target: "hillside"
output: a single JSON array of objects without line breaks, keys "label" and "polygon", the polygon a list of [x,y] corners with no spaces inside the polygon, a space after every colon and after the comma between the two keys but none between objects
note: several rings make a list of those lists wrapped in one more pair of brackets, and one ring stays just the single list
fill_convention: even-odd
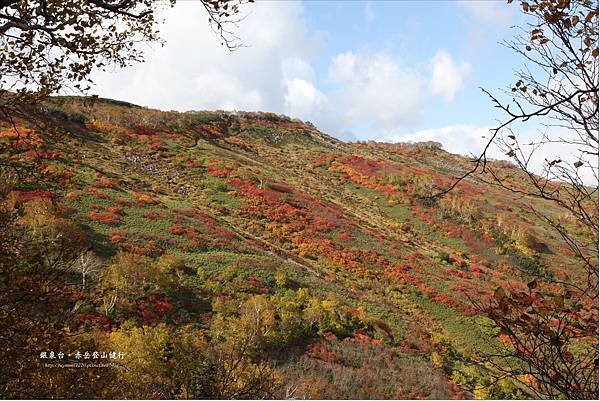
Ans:
[{"label": "hillside", "polygon": [[[470,167],[468,159],[448,153],[436,144],[341,143],[310,124],[269,113],[163,112],[103,99],[53,98],[37,118],[22,118],[0,128],[0,143],[18,149],[9,159],[27,167],[33,178],[26,179],[3,158],[0,194],[18,233],[4,236],[19,239],[27,232],[36,256],[14,265],[35,267],[13,273],[1,288],[14,287],[32,296],[29,300],[10,298],[19,307],[3,312],[15,331],[0,347],[10,352],[28,351],[0,369],[11,397],[58,398],[99,396],[149,398],[526,398],[525,390],[511,379],[493,380],[487,358],[509,347],[502,333],[478,313],[472,302],[489,303],[498,287],[524,292],[534,277],[553,277],[565,282],[585,281],[585,273],[571,268],[572,256],[557,232],[533,212],[562,213],[553,203],[522,196],[486,183],[485,176],[472,176],[443,198],[428,198]],[[41,352],[124,352],[121,369],[87,369],[89,376],[75,378],[72,370],[42,368]],[[521,174],[504,161],[490,163],[518,184]],[[21,260],[25,248],[5,248],[4,260]],[[539,281],[540,290],[556,294],[561,288]],[[565,229],[579,232],[575,222],[564,216]],[[585,309],[597,320],[596,306],[584,305]],[[46,332],[32,339],[27,330]]]}]

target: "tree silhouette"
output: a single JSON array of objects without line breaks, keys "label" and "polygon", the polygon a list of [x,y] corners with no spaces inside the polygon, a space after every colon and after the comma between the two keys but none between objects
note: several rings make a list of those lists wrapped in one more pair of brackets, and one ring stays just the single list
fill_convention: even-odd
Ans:
[{"label": "tree silhouette", "polygon": [[[542,199],[553,203],[563,211],[562,216],[551,214],[532,205],[530,209],[539,219],[557,232],[572,255],[571,271],[576,278],[564,281],[540,276],[529,284],[529,292],[511,292],[499,287],[490,302],[472,300],[477,309],[489,317],[502,331],[511,345],[505,354],[490,356],[489,362],[504,376],[508,375],[528,388],[531,395],[542,397],[596,398],[598,393],[598,163],[598,2],[591,0],[520,0],[519,4],[527,22],[524,26],[516,27],[518,33],[514,39],[503,44],[525,58],[525,67],[516,73],[516,81],[504,93],[513,99],[508,105],[501,98],[482,88],[496,108],[506,117],[494,128],[482,153],[473,160],[473,165],[448,188],[435,196],[445,195],[467,178],[476,178],[531,199]],[[495,143],[514,163],[514,168],[488,162],[488,151]],[[525,139],[523,133],[531,124],[538,124],[538,135],[533,139]],[[560,147],[567,157],[556,158],[549,156],[548,147],[552,145]],[[534,160],[544,158],[541,170],[534,170]]]},{"label": "tree silhouette", "polygon": [[[88,1],[66,0],[55,1],[41,0],[28,1],[20,0],[1,0],[0,5],[0,44],[4,50],[0,54],[0,87],[4,90],[23,92],[36,92],[43,95],[55,92],[66,86],[79,90],[88,88],[89,76],[92,71],[114,65],[124,67],[143,60],[143,53],[138,44],[145,42],[162,42],[158,30],[160,9],[166,6],[175,6],[176,0],[164,2],[153,0],[92,0]],[[239,6],[247,0],[199,0],[208,15],[208,21],[227,48],[233,50],[240,46],[239,40],[233,32],[231,25],[236,23],[235,15],[239,13]]]}]

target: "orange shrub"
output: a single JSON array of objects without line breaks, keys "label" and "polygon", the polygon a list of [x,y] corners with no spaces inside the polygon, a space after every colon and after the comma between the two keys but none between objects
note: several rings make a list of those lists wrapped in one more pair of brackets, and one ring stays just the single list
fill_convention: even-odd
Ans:
[{"label": "orange shrub", "polygon": [[81,199],[82,195],[80,192],[70,192],[65,195],[66,200],[67,199],[73,201],[77,201]]},{"label": "orange shrub", "polygon": [[110,240],[114,243],[119,243],[123,241],[127,238],[127,233],[124,231],[111,231],[110,233],[109,231],[109,236]]},{"label": "orange shrub", "polygon": [[134,195],[136,199],[137,203],[137,205],[154,205],[160,203],[159,200],[155,199],[152,195],[143,193],[135,192]]},{"label": "orange shrub", "polygon": [[168,217],[167,213],[163,212],[156,212],[152,211],[150,212],[146,212],[144,215],[144,217],[150,220],[163,219]]},{"label": "orange shrub", "polygon": [[120,220],[118,216],[114,213],[108,212],[91,212],[90,214],[90,218],[95,221],[97,221],[104,224],[119,224]]},{"label": "orange shrub", "polygon": [[170,233],[176,235],[183,235],[187,231],[185,227],[175,225],[175,226],[170,227],[169,230]]},{"label": "orange shrub", "polygon": [[118,188],[118,185],[116,181],[108,177],[101,177],[96,181],[95,181],[92,185],[98,188],[110,188],[114,189]]},{"label": "orange shrub", "polygon": [[108,195],[107,195],[101,191],[95,189],[87,188],[86,191],[89,194],[99,199],[108,199]]},{"label": "orange shrub", "polygon": [[119,198],[115,200],[115,203],[122,206],[126,206],[128,207],[133,205],[133,202],[128,200],[124,198]]}]

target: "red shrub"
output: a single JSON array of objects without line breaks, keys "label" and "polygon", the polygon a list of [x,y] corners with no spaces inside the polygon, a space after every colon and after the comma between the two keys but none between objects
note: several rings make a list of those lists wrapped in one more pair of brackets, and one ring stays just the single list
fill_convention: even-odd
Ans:
[{"label": "red shrub", "polygon": [[56,160],[58,159],[62,156],[61,152],[60,152],[56,150],[45,150],[47,151],[43,152],[43,156],[45,159]]},{"label": "red shrub", "polygon": [[110,330],[110,321],[107,316],[96,312],[91,312],[89,313],[80,313],[75,316],[75,322],[80,325],[100,326],[106,331]]},{"label": "red shrub", "polygon": [[139,136],[140,140],[149,140],[149,137],[154,136],[159,132],[156,128],[149,127],[141,123],[135,124],[132,128],[133,133]]},{"label": "red shrub", "polygon": [[448,269],[448,273],[450,273],[455,276],[457,276],[461,278],[467,278],[469,277],[468,274],[462,271],[452,268],[450,269]]},{"label": "red shrub", "polygon": [[190,239],[194,239],[198,237],[197,233],[196,228],[192,227],[192,228],[187,229],[181,234],[185,237]]},{"label": "red shrub", "polygon": [[174,225],[176,226],[172,226],[169,228],[169,232],[172,234],[178,235],[182,235],[186,232],[186,228],[183,228],[185,227]]},{"label": "red shrub", "polygon": [[150,148],[156,151],[162,151],[166,150],[166,148],[160,137],[156,136],[153,136],[152,135],[151,140]]},{"label": "red shrub", "polygon": [[197,168],[201,166],[202,164],[199,162],[188,157],[187,159],[183,161],[186,167],[195,168]]},{"label": "red shrub", "polygon": [[121,243],[120,246],[128,252],[133,254],[147,256],[156,256],[160,253],[155,241],[149,241],[142,245],[138,245],[130,243]]},{"label": "red shrub", "polygon": [[249,276],[247,280],[250,285],[257,286],[262,284],[262,280],[261,279],[254,276]]},{"label": "red shrub", "polygon": [[190,208],[179,208],[173,210],[178,214],[179,214],[192,218],[200,217],[204,217],[208,215],[196,209]]},{"label": "red shrub", "polygon": [[92,185],[98,188],[109,188],[114,189],[118,188],[118,184],[112,179],[108,177],[102,177],[95,181]]},{"label": "red shrub", "polygon": [[19,193],[17,199],[24,202],[31,201],[31,200],[40,198],[53,199],[54,195],[51,192],[40,189],[36,189],[34,190],[22,192],[14,191]]},{"label": "red shrub", "polygon": [[178,247],[181,251],[185,252],[189,252],[193,250],[194,246],[192,244],[188,243],[182,243],[184,244],[179,244]]},{"label": "red shrub", "polygon": [[138,301],[138,309],[146,325],[155,325],[162,321],[165,316],[173,309],[172,301],[167,297],[158,297],[153,294],[147,297],[146,299]]},{"label": "red shrub", "polygon": [[25,156],[29,159],[34,161],[39,159],[41,155],[40,154],[37,150],[33,149],[30,149],[25,152]]},{"label": "red shrub", "polygon": [[450,259],[453,264],[458,267],[467,267],[468,265],[468,263],[466,259],[460,255],[456,253],[452,253],[450,256]]},{"label": "red shrub", "polygon": [[159,313],[160,314],[165,314],[169,312],[173,307],[172,303],[171,302],[168,298],[163,298],[161,299],[157,299],[155,302],[154,308],[155,312]]},{"label": "red shrub", "polygon": [[399,271],[405,272],[409,270],[410,270],[410,266],[404,263],[399,263],[401,264],[395,265],[393,266],[394,270]]},{"label": "red shrub", "polygon": [[193,238],[193,239],[191,242],[192,247],[195,249],[205,249],[207,248],[209,244],[207,240],[201,237],[197,236]]},{"label": "red shrub", "polygon": [[337,350],[330,350],[329,343],[323,340],[316,343],[309,345],[306,354],[307,356],[325,361],[337,363],[341,357]]},{"label": "red shrub", "polygon": [[124,198],[119,198],[115,200],[115,203],[122,206],[128,207],[133,205],[133,202]]},{"label": "red shrub", "polygon": [[329,163],[330,162],[335,159],[335,155],[329,154],[322,154],[314,161],[313,166],[316,167],[320,167]]},{"label": "red shrub", "polygon": [[87,188],[86,191],[92,196],[96,197],[96,198],[105,200],[108,199],[108,195],[107,195],[101,191],[95,189]]},{"label": "red shrub", "polygon": [[78,301],[78,300],[86,298],[88,295],[88,293],[84,291],[73,291],[70,295],[71,300],[74,301]]},{"label": "red shrub", "polygon": [[338,235],[339,240],[344,241],[348,241],[352,239],[352,234],[348,232],[344,231],[342,233],[341,231]]},{"label": "red shrub", "polygon": [[154,205],[160,203],[160,202],[151,195],[137,192],[135,192],[134,195],[136,199],[137,203],[137,205]]},{"label": "red shrub", "polygon": [[90,218],[95,221],[97,221],[104,224],[119,224],[120,222],[119,216],[115,214],[110,212],[91,212],[90,214]]},{"label": "red shrub", "polygon": [[208,162],[207,173],[215,177],[224,178],[228,177],[230,173],[238,167],[237,165],[229,166],[224,166],[220,163],[216,161],[212,160]]},{"label": "red shrub", "polygon": [[246,151],[251,152],[253,151],[253,146],[249,144],[244,143],[236,139],[232,138],[226,138],[225,141],[226,142],[234,146]]},{"label": "red shrub", "polygon": [[65,196],[66,199],[73,201],[77,201],[81,199],[82,195],[80,192],[68,192]]},{"label": "red shrub", "polygon": [[155,220],[160,218],[163,219],[168,217],[167,213],[163,212],[156,212],[152,211],[150,212],[146,212],[143,216],[150,220]]},{"label": "red shrub", "polygon": [[109,236],[110,240],[114,243],[118,243],[121,242],[127,238],[127,233],[124,231],[111,231],[110,233],[109,231]]}]

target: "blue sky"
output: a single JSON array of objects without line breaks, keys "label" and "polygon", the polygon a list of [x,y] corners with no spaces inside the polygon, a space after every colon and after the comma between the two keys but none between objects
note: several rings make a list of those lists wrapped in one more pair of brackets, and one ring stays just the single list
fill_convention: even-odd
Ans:
[{"label": "blue sky", "polygon": [[412,126],[401,127],[406,130],[427,129],[458,124],[488,125],[494,114],[489,103],[479,87],[494,89],[507,86],[512,81],[512,70],[522,62],[514,53],[499,44],[502,40],[510,39],[513,33],[510,26],[518,21],[519,16],[514,7],[507,5],[505,1],[461,1],[357,1],[351,2],[333,1],[329,2],[313,1],[304,2],[304,15],[309,32],[321,33],[324,39],[323,56],[314,63],[320,83],[327,89],[326,71],[331,58],[335,55],[349,51],[368,54],[384,53],[395,59],[406,68],[416,69],[426,74],[431,60],[438,51],[446,51],[455,63],[466,63],[469,67],[463,78],[463,83],[452,100],[446,102],[440,97],[430,97],[423,110],[427,113]]},{"label": "blue sky", "polygon": [[502,1],[261,1],[243,8],[242,13],[247,16],[236,31],[246,46],[232,53],[220,46],[214,34],[207,26],[201,5],[195,0],[179,1],[175,7],[162,13],[165,20],[161,30],[166,43],[164,47],[154,45],[147,48],[145,63],[123,70],[115,70],[96,74],[94,93],[162,110],[258,110],[282,113],[312,122],[325,132],[344,140],[377,140],[400,141],[437,140],[454,153],[478,153],[483,143],[483,137],[498,116],[478,86],[496,90],[511,84],[514,69],[523,61],[497,42],[512,37],[511,25],[518,23],[520,17],[517,8]]}]

